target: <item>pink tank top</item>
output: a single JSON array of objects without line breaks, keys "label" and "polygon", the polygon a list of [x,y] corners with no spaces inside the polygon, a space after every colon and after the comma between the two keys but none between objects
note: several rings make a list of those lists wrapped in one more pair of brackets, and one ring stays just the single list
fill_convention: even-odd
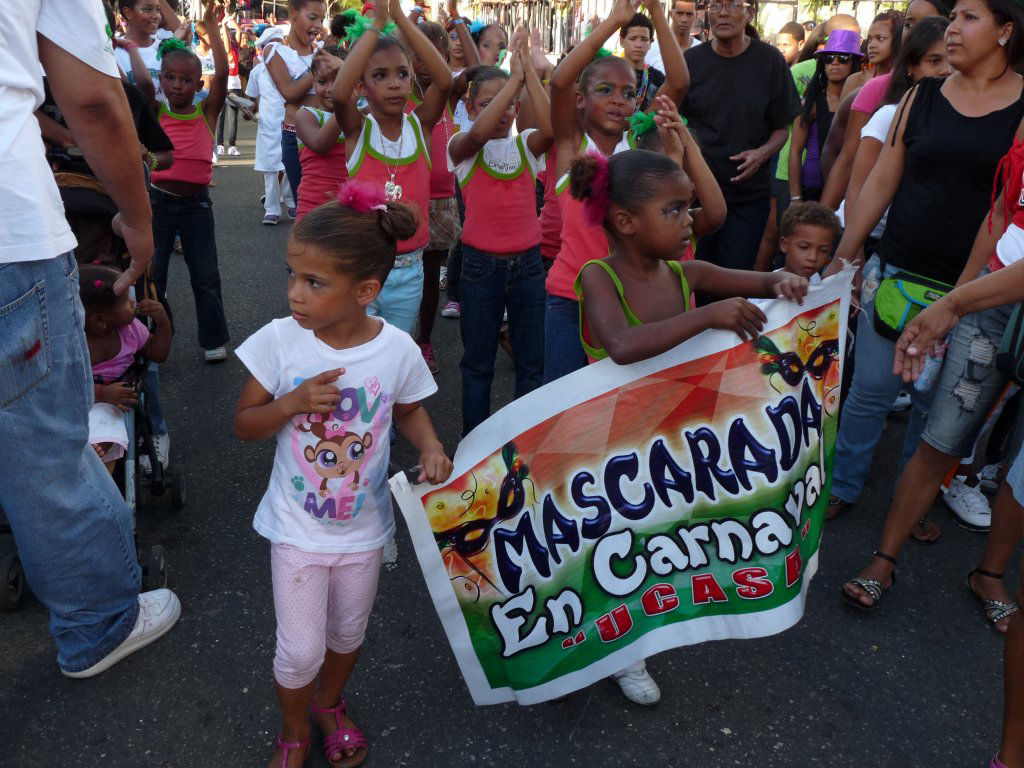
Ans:
[{"label": "pink tank top", "polygon": [[429,240],[429,220],[428,216],[429,188],[431,165],[419,121],[415,114],[409,114],[403,119],[402,138],[400,149],[401,156],[387,157],[373,145],[383,146],[379,125],[372,115],[367,115],[355,149],[348,163],[348,171],[351,178],[379,185],[388,193],[389,187],[396,193],[395,199],[417,208],[420,214],[417,231],[411,239],[398,242],[398,254],[405,254],[425,247]]},{"label": "pink tank top", "polygon": [[188,114],[177,114],[169,111],[166,103],[161,103],[159,109],[159,119],[161,126],[173,144],[174,161],[170,168],[152,172],[151,181],[157,184],[161,181],[179,181],[208,186],[212,180],[212,161],[214,149],[214,136],[206,122],[201,103],[196,104],[193,112]]},{"label": "pink tank top", "polygon": [[[454,118],[449,104],[447,103],[440,119],[434,127],[431,136],[431,153],[430,199],[447,199],[455,196],[456,190],[456,179],[454,173],[447,170],[447,147],[452,136],[456,133]],[[415,87],[405,108],[406,114],[411,114],[421,102],[415,95]]]},{"label": "pink tank top", "polygon": [[523,252],[541,243],[541,229],[536,214],[535,179],[522,135],[516,135],[515,141],[520,157],[519,168],[509,173],[503,173],[489,167],[485,162],[483,148],[477,155],[473,166],[465,180],[460,183],[466,208],[466,214],[462,237],[463,243],[478,250],[494,254],[509,254]]},{"label": "pink tank top", "polygon": [[559,200],[556,190],[556,177],[557,160],[554,146],[547,155],[543,179],[544,187],[543,205],[541,210],[539,222],[542,237],[541,242],[541,253],[543,258],[553,260],[557,257],[561,244],[561,230],[562,224]]},{"label": "pink tank top", "polygon": [[[557,181],[556,192],[561,211],[562,224],[560,249],[547,277],[546,288],[548,294],[573,300],[577,299],[573,286],[580,270],[588,260],[604,258],[608,255],[608,242],[603,226],[592,226],[586,222],[583,213],[583,204],[570,195],[568,173]],[[614,150],[613,154],[635,148],[631,132],[626,132]],[[597,146],[588,136],[584,136],[580,149],[581,154]]]},{"label": "pink tank top", "polygon": [[[348,178],[345,153],[345,136],[341,134],[333,147],[325,154],[318,153],[299,142],[299,156],[302,172],[301,180],[298,191],[298,205],[295,219],[296,223],[314,208],[336,198],[339,186]],[[329,116],[325,111],[305,106],[301,108],[312,112],[321,128]]]}]

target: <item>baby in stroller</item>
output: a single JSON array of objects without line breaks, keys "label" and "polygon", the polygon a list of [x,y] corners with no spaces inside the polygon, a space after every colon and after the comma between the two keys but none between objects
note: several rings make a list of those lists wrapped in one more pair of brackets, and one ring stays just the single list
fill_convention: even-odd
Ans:
[{"label": "baby in stroller", "polygon": [[[170,321],[162,304],[155,299],[145,298],[137,302],[131,295],[116,296],[113,285],[122,273],[110,266],[88,264],[80,267],[79,291],[85,313],[85,330],[95,386],[95,402],[89,413],[89,440],[111,473],[130,443],[123,413],[130,412],[139,398],[133,384],[122,380],[140,351],[151,362],[163,363],[169,354],[171,339]],[[152,331],[138,319],[138,315],[150,317],[154,325]]]}]

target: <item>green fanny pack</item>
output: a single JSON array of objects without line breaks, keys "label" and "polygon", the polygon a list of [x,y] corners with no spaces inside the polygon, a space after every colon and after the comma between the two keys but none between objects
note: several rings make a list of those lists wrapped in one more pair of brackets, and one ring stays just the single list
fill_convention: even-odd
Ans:
[{"label": "green fanny pack", "polygon": [[[874,328],[879,335],[894,341],[898,339],[906,325],[923,310],[952,290],[952,286],[907,271],[901,271],[881,280],[874,301]],[[881,268],[884,272],[884,261]]]}]

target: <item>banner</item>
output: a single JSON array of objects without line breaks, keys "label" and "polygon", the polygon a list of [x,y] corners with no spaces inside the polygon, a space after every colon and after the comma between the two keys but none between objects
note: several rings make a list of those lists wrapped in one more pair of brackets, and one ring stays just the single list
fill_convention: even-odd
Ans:
[{"label": "banner", "polygon": [[459,444],[450,481],[442,486],[410,485],[402,473],[391,479],[432,598],[474,701],[479,705],[511,701],[532,704],[569,693],[662,650],[715,639],[759,637],[781,632],[801,619],[809,582],[816,569],[836,431],[851,276],[848,270],[812,287],[802,306],[781,300],[758,302],[769,318],[761,338],[741,344],[733,332],[707,331],[657,358],[627,366],[601,361],[518,399],[479,426]]}]

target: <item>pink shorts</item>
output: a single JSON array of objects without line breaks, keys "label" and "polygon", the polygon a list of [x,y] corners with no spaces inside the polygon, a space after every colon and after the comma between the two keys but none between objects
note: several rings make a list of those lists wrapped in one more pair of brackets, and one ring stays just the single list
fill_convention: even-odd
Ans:
[{"label": "pink shorts", "polygon": [[314,680],[322,664],[327,649],[340,653],[350,653],[361,646],[376,592],[383,548],[355,553],[310,553],[286,544],[271,544],[271,565],[277,629],[274,668],[275,679],[282,687],[293,689],[302,688]]}]

